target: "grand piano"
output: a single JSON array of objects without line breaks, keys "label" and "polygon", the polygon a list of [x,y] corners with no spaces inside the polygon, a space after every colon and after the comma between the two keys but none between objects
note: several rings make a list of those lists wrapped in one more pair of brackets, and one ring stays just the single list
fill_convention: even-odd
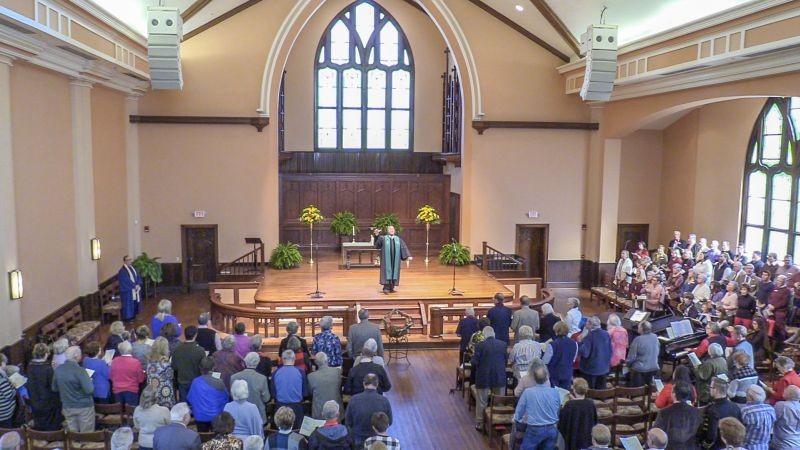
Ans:
[{"label": "grand piano", "polygon": [[[654,317],[647,314],[640,320],[649,320],[652,326],[652,330],[658,337],[661,349],[660,354],[661,363],[675,365],[689,353],[684,349],[696,347],[707,336],[704,325],[696,320],[670,314],[666,314]],[[631,310],[622,320],[622,326],[629,331],[630,339],[638,335],[637,326],[639,321],[631,320],[636,317],[636,310]]]}]

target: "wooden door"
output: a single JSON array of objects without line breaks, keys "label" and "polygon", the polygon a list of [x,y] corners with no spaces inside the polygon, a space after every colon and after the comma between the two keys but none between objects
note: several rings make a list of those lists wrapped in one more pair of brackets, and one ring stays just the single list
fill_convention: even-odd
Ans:
[{"label": "wooden door", "polygon": [[181,225],[182,243],[184,286],[187,290],[207,288],[209,282],[215,281],[218,266],[217,225]]},{"label": "wooden door", "polygon": [[632,253],[638,249],[638,242],[643,242],[647,243],[649,235],[649,224],[618,224],[617,243],[617,257],[624,248]]},{"label": "wooden door", "polygon": [[449,235],[446,240],[453,239],[459,242],[460,238],[460,194],[451,192],[449,196],[449,216],[450,220],[449,229]]},{"label": "wooden door", "polygon": [[547,274],[548,246],[549,232],[549,225],[545,224],[518,224],[516,227],[516,254],[526,259],[526,276],[541,278],[546,284]]}]

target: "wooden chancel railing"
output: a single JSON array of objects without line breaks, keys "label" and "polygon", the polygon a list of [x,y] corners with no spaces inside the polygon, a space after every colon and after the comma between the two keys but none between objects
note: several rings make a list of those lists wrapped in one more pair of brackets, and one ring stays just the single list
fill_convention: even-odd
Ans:
[{"label": "wooden chancel railing", "polygon": [[260,334],[267,338],[275,338],[283,335],[286,324],[292,320],[298,323],[300,336],[310,336],[319,332],[319,321],[325,316],[332,316],[338,334],[340,326],[342,335],[346,335],[351,325],[357,322],[356,317],[356,311],[354,307],[312,307],[264,309],[255,307],[252,296],[247,293],[258,287],[258,283],[210,283],[209,287],[212,321],[215,327],[225,333],[233,333],[236,323],[241,322],[246,323],[249,332]]}]

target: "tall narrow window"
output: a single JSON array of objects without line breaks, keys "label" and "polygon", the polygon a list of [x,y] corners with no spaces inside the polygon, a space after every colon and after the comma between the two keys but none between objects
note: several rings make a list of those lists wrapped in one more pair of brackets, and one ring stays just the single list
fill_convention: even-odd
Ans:
[{"label": "tall narrow window", "polygon": [[315,76],[315,150],[335,150],[352,151],[411,150],[413,146],[413,111],[414,71],[412,53],[403,31],[387,11],[371,0],[360,0],[350,5],[336,16],[326,30],[316,51]]},{"label": "tall narrow window", "polygon": [[776,253],[780,259],[786,254],[800,255],[800,166],[797,153],[800,142],[800,97],[788,98],[769,98],[754,127],[747,156],[744,178],[742,212],[742,226],[741,235],[748,251],[760,250],[764,253]]}]

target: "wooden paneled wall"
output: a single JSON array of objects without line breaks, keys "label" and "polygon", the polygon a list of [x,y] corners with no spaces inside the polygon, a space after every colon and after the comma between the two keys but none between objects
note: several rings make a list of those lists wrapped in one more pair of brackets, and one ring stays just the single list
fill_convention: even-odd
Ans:
[{"label": "wooden paneled wall", "polygon": [[449,210],[450,180],[449,175],[428,174],[281,174],[280,187],[280,241],[289,241],[303,245],[309,244],[309,228],[298,220],[301,210],[311,203],[321,209],[326,221],[315,226],[314,241],[322,247],[329,248],[338,246],[338,237],[329,231],[330,220],[335,212],[350,211],[356,215],[361,231],[356,239],[362,241],[369,240],[369,228],[376,214],[392,212],[399,217],[403,230],[400,234],[410,247],[425,248],[425,225],[414,223],[418,209],[425,204],[429,204],[438,210],[441,216],[441,224],[430,226],[431,254],[437,254],[441,244],[449,241]]}]

